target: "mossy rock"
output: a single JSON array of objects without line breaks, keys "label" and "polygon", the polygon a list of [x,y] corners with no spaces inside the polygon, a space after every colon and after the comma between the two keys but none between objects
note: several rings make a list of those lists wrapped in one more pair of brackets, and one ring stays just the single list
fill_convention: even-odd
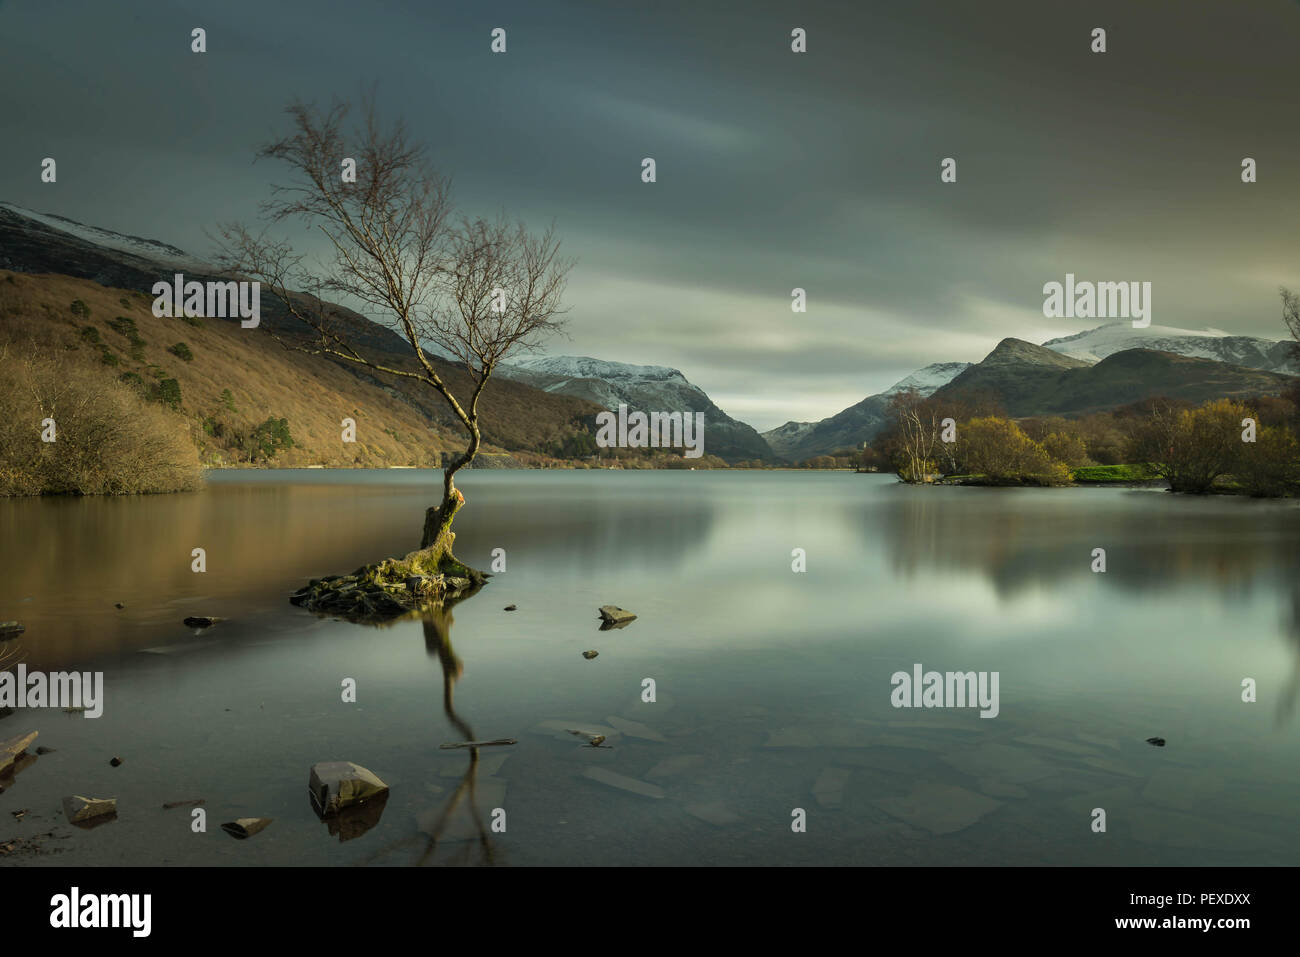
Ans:
[{"label": "mossy rock", "polygon": [[339,617],[356,623],[383,624],[417,614],[423,609],[472,594],[486,582],[487,574],[469,568],[446,553],[427,549],[414,551],[401,559],[392,558],[359,567],[350,575],[332,575],[314,579],[288,597],[291,603],[319,614]]}]

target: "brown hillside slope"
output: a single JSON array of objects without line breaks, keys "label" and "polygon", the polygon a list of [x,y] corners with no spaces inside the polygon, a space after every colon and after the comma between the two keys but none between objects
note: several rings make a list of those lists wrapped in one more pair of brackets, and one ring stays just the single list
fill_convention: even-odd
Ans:
[{"label": "brown hillside slope", "polygon": [[[361,370],[284,348],[263,329],[242,329],[237,320],[157,318],[151,313],[152,296],[67,276],[0,272],[0,342],[68,351],[78,364],[115,378],[138,376],[144,390],[170,377],[180,385],[181,410],[192,423],[192,435],[205,465],[235,464],[249,461],[245,438],[268,418],[286,418],[295,447],[277,453],[271,464],[283,466],[438,466],[442,451],[463,447],[463,439],[435,394],[411,381],[385,382]],[[600,408],[572,397],[552,396],[518,383],[493,381],[481,402],[488,450],[538,450],[584,427]],[[466,391],[468,376],[444,362],[439,368],[458,395]],[[356,443],[343,443],[341,422],[346,416],[356,420]],[[184,342],[193,358],[188,361],[168,350]],[[74,314],[72,302],[81,300],[90,314]]]}]

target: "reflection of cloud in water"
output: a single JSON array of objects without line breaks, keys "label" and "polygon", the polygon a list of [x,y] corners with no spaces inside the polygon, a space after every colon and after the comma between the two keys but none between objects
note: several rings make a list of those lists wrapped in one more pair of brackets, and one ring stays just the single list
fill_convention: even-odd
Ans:
[{"label": "reflection of cloud in water", "polygon": [[1236,499],[1191,499],[1147,492],[1130,493],[1088,490],[938,489],[897,488],[897,499],[886,508],[873,508],[861,528],[868,537],[886,542],[893,568],[904,578],[939,569],[983,573],[1003,600],[1028,590],[1095,576],[1091,569],[1093,548],[1106,549],[1105,587],[1134,591],[1178,589],[1194,583],[1216,588],[1226,597],[1245,597],[1258,584],[1270,587],[1292,580],[1300,566],[1300,522],[1294,510],[1260,514],[1260,503]]},{"label": "reflection of cloud in water", "polygon": [[[870,509],[860,526],[866,536],[885,542],[894,572],[908,578],[953,571],[982,574],[1002,601],[1095,578],[1102,587],[1127,592],[1168,592],[1192,587],[1214,591],[1226,603],[1248,599],[1259,587],[1282,598],[1281,614],[1294,664],[1278,690],[1276,720],[1279,726],[1292,721],[1300,696],[1300,516],[1288,503],[1258,502],[1235,498],[1191,498],[1160,493],[1099,490],[924,489],[897,487],[894,503]],[[1093,548],[1106,549],[1105,575],[1091,572]]]},{"label": "reflection of cloud in water", "polygon": [[511,562],[543,561],[558,574],[584,573],[615,566],[659,567],[677,565],[708,540],[715,523],[715,505],[687,496],[667,503],[605,494],[578,499],[569,494],[553,496],[539,494],[524,501],[497,502],[475,514],[471,521],[458,522],[456,552],[463,557],[489,555],[493,547],[504,547]]},{"label": "reflection of cloud in water", "polygon": [[1279,693],[1279,700],[1276,713],[1276,721],[1279,727],[1288,723],[1293,719],[1300,696],[1300,582],[1292,582],[1290,594],[1290,606],[1285,616],[1289,649],[1293,657],[1292,668]]}]

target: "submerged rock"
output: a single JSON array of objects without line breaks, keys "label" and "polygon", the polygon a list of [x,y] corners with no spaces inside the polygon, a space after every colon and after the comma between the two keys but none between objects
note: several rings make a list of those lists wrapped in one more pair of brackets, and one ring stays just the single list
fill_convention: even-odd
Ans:
[{"label": "submerged rock", "polygon": [[309,790],[318,815],[325,816],[387,793],[390,787],[367,769],[348,761],[317,762],[310,770]]},{"label": "submerged rock", "polygon": [[232,822],[223,823],[221,827],[225,832],[238,839],[246,839],[266,828],[273,820],[268,818],[242,818]]},{"label": "submerged rock", "polygon": [[822,807],[831,808],[838,808],[842,806],[844,790],[851,777],[851,771],[847,769],[834,767],[828,767],[823,769],[813,784],[812,790],[815,798]]},{"label": "submerged rock", "polygon": [[1227,782],[1215,773],[1189,768],[1162,768],[1151,775],[1141,796],[1149,804],[1173,808],[1191,813],[1210,805],[1226,790]]},{"label": "submerged rock", "polygon": [[953,833],[969,827],[1002,806],[1000,802],[955,785],[922,784],[906,797],[891,797],[875,800],[876,806],[911,825],[923,828],[939,835]]},{"label": "submerged rock", "polygon": [[612,625],[626,623],[638,618],[635,614],[614,605],[607,605],[599,607],[599,616],[604,623]]},{"label": "submerged rock", "polygon": [[588,767],[583,771],[584,776],[611,787],[653,799],[661,799],[665,796],[663,789],[656,785],[620,774],[602,767]]},{"label": "submerged rock", "polygon": [[74,795],[65,797],[62,802],[64,811],[69,823],[76,824],[83,824],[98,819],[116,815],[116,798],[100,799]]},{"label": "submerged rock", "polygon": [[608,723],[630,737],[664,743],[668,740],[660,733],[647,725],[618,716],[610,715],[605,719]]},{"label": "submerged rock", "polygon": [[5,621],[0,623],[0,640],[10,639],[16,637],[25,631],[25,626],[16,621]]},{"label": "submerged rock", "polygon": [[714,802],[691,804],[684,807],[686,813],[696,818],[719,827],[729,826],[738,822],[742,819],[719,800]]},{"label": "submerged rock", "polygon": [[706,756],[693,754],[671,756],[663,760],[646,772],[645,777],[651,779],[656,779],[675,776],[706,766],[708,762]]}]

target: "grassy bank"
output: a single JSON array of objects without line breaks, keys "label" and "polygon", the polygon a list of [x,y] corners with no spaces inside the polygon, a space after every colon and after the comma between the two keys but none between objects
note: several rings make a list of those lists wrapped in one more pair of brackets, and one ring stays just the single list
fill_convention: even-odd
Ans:
[{"label": "grassy bank", "polygon": [[1071,475],[1073,482],[1080,484],[1120,482],[1144,482],[1157,480],[1159,477],[1150,465],[1144,463],[1134,464],[1104,465],[1086,466],[1074,469]]}]

